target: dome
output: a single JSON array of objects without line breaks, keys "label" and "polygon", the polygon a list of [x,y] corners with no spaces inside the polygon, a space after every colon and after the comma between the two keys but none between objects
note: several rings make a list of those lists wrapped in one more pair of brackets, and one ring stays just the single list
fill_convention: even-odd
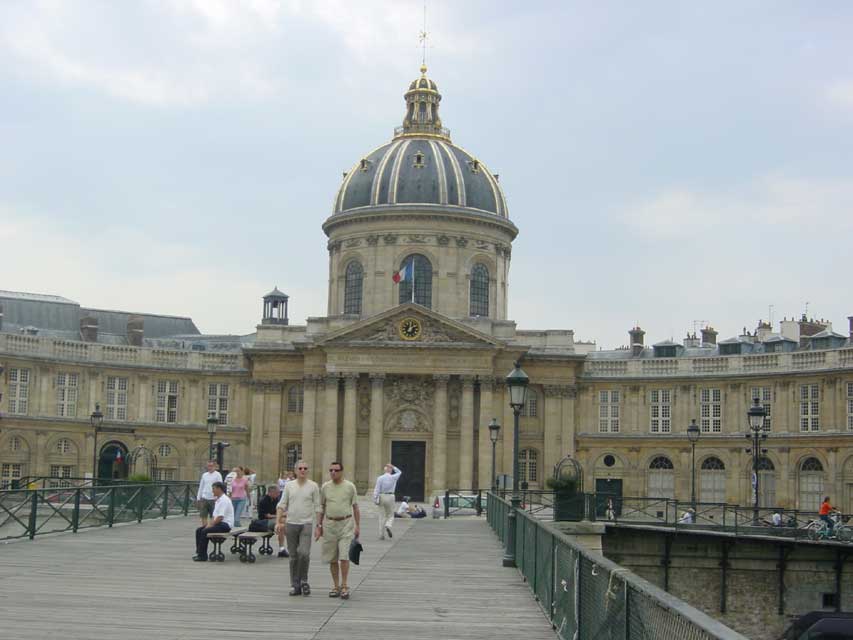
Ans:
[{"label": "dome", "polygon": [[420,77],[411,82],[404,96],[407,106],[403,126],[396,128],[394,139],[359,160],[345,175],[335,201],[333,215],[346,213],[365,208],[421,205],[445,208],[463,208],[508,218],[508,208],[497,178],[478,159],[451,142],[449,131],[443,127],[438,113],[441,97],[435,82],[426,76],[426,67],[422,65]]}]

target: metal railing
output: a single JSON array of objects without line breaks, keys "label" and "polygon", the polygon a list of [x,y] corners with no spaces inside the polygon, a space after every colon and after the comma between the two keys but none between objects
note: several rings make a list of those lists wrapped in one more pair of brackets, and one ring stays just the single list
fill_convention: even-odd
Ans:
[{"label": "metal railing", "polygon": [[[603,638],[623,638],[631,640],[650,640],[660,638],[677,638],[681,640],[746,640],[745,637],[602,556],[586,549],[522,510],[516,519],[516,565],[562,640],[589,640]],[[501,541],[505,542],[509,503],[489,491],[488,495],[487,520]]]},{"label": "metal railing", "polygon": [[115,523],[130,522],[140,522],[145,519],[165,518],[172,514],[186,516],[191,512],[195,512],[196,483],[157,483],[49,488],[0,491],[0,540],[23,538],[34,539],[36,535],[69,531],[76,533],[79,529],[102,526],[112,527]]}]

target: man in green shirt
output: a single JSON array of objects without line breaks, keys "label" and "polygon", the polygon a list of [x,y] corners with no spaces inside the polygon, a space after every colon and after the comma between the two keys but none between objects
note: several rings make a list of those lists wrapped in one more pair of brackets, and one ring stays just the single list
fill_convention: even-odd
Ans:
[{"label": "man in green shirt", "polygon": [[322,560],[329,563],[334,586],[328,596],[348,599],[350,595],[348,584],[349,562],[348,558],[349,548],[353,538],[358,538],[360,534],[360,514],[357,502],[357,492],[354,484],[343,478],[343,466],[339,461],[330,463],[329,472],[332,479],[324,483],[320,491],[321,511],[317,528],[315,532],[315,539],[323,538],[322,547]]}]

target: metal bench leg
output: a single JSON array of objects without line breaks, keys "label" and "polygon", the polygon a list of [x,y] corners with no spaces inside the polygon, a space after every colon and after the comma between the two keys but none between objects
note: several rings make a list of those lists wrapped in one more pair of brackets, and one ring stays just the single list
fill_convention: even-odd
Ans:
[{"label": "metal bench leg", "polygon": [[259,550],[262,555],[273,555],[273,549],[270,543],[272,536],[268,536],[263,539],[263,542]]}]

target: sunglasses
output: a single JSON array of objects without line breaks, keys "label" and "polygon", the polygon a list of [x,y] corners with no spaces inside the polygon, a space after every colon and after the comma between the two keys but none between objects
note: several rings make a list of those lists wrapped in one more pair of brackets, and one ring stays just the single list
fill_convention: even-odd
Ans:
[{"label": "sunglasses", "polygon": [[341,469],[336,469],[330,468],[329,471],[331,473],[336,473],[341,471]]},{"label": "sunglasses", "polygon": [[298,467],[298,470],[308,470],[308,467],[306,466],[304,467]]}]

